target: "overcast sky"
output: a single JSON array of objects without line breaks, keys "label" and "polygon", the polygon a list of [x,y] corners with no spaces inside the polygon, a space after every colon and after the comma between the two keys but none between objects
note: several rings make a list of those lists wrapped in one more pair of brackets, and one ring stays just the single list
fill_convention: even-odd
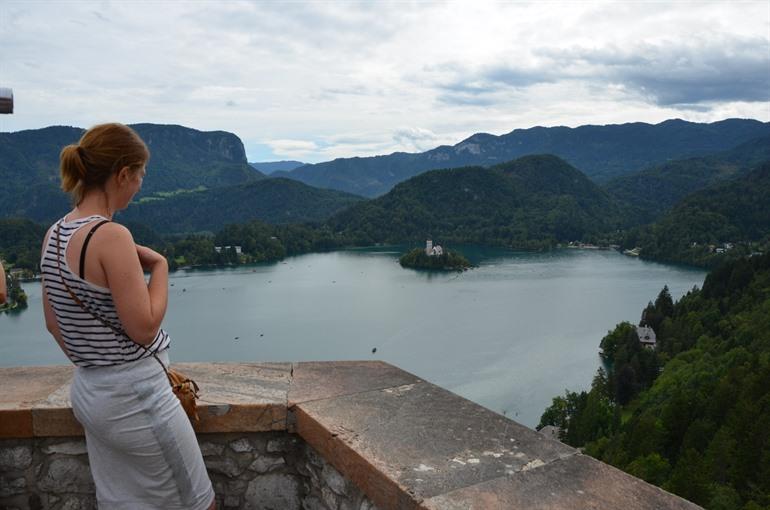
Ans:
[{"label": "overcast sky", "polygon": [[601,124],[640,121],[654,123],[673,117],[702,122],[738,117],[770,121],[770,0],[753,1],[481,2],[264,2],[34,1],[0,0],[0,86],[14,89],[15,115],[0,115],[0,132],[56,125],[88,126],[107,121],[179,124],[201,130],[227,130],[243,139],[249,161],[295,159],[312,163],[340,157],[423,151],[441,144],[453,144],[478,131],[499,134],[534,126]]}]

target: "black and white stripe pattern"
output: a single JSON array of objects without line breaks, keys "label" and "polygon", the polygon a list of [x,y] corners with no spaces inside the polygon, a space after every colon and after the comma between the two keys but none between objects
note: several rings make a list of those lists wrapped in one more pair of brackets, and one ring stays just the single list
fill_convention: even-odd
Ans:
[{"label": "black and white stripe pattern", "polygon": [[[68,243],[76,230],[104,217],[96,215],[69,222],[58,221],[47,239],[41,261],[44,291],[56,316],[58,325],[72,362],[82,367],[117,365],[147,357],[168,347],[170,342],[168,334],[160,328],[147,351],[122,333],[123,329],[109,289],[94,285],[82,279],[69,268],[64,257]],[[82,301],[89,311],[84,310],[70,295],[62,279],[73,293]],[[114,329],[97,319],[94,314],[112,325]],[[57,251],[57,240],[62,251]],[[61,261],[61,274],[58,268]]]}]

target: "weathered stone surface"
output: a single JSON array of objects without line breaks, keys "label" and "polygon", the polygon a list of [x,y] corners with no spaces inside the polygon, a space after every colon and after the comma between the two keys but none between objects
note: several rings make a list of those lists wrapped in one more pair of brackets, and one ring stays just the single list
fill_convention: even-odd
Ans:
[{"label": "weathered stone surface", "polygon": [[61,366],[35,366],[0,368],[0,385],[3,389],[0,399],[0,410],[15,409],[29,409],[34,403],[45,399],[71,379],[73,371],[73,366]]},{"label": "weathered stone surface", "polygon": [[347,482],[340,473],[329,464],[327,463],[323,466],[322,473],[322,478],[325,484],[334,492],[339,495],[345,495],[347,491]]},{"label": "weathered stone surface", "polygon": [[225,446],[224,445],[206,441],[200,441],[199,444],[203,456],[221,455],[224,451]]},{"label": "weathered stone surface", "polygon": [[362,501],[360,505],[359,510],[379,510],[370,500],[366,499]]},{"label": "weathered stone surface", "polygon": [[0,476],[0,497],[7,497],[25,493],[26,491],[26,481],[23,477],[13,478],[7,478],[4,476]]},{"label": "weathered stone surface", "polygon": [[33,424],[33,434],[37,437],[83,436],[84,432],[81,425],[77,422],[71,409],[70,394],[70,383],[66,382],[53,390],[48,396],[31,404],[31,408]]},{"label": "weathered stone surface", "polygon": [[224,403],[232,405],[276,404],[285,404],[287,392],[291,375],[291,364],[287,363],[173,363],[173,367],[180,370],[187,376],[195,380],[201,389],[201,404],[217,404]]},{"label": "weathered stone surface", "polygon": [[78,455],[87,454],[87,450],[85,440],[80,440],[78,441],[70,441],[68,442],[51,444],[47,446],[43,447],[43,452],[47,454],[52,454],[56,453],[70,455]]},{"label": "weathered stone surface", "polygon": [[254,448],[248,440],[249,439],[242,438],[231,442],[230,441],[229,448],[238,453],[244,453],[253,451]]},{"label": "weathered stone surface", "polygon": [[304,498],[302,502],[302,510],[330,510],[318,497],[314,496],[309,496]]},{"label": "weathered stone surface", "polygon": [[419,378],[392,365],[379,361],[335,361],[331,362],[302,362],[293,364],[293,377],[289,391],[289,407],[304,402],[335,397],[379,389],[399,386],[419,382]]},{"label": "weathered stone surface", "polygon": [[[77,426],[73,427],[74,417],[70,418],[65,413],[69,410],[69,384],[73,370],[73,366],[52,366],[48,367],[22,367],[0,368],[0,385],[4,390],[0,397],[0,437],[31,437],[36,434],[42,436],[57,435],[82,435],[82,430]],[[50,418],[45,412],[39,418],[34,411],[39,408],[44,409],[65,410],[64,417],[56,415]],[[42,431],[37,434],[35,424],[36,418],[42,419]]]},{"label": "weathered stone surface", "polygon": [[96,510],[97,506],[94,498],[88,497],[70,497],[61,505],[61,510]]},{"label": "weathered stone surface", "polygon": [[33,437],[33,422],[31,409],[16,410],[4,409],[0,408],[0,438],[28,438]]},{"label": "weathered stone surface", "polygon": [[324,458],[313,448],[307,445],[305,455],[307,460],[311,465],[316,467],[321,468],[327,463]]},{"label": "weathered stone surface", "polygon": [[240,494],[244,493],[246,489],[248,484],[248,480],[237,479],[239,480],[232,480],[227,482],[226,487],[225,494]]},{"label": "weathered stone surface", "polygon": [[285,460],[281,457],[274,457],[260,456],[253,461],[249,468],[250,469],[259,473],[265,473],[279,468],[285,465]]},{"label": "weathered stone surface", "polygon": [[360,510],[360,501],[364,497],[355,497],[349,496],[342,498],[342,497],[338,499],[338,510]]},{"label": "weathered stone surface", "polygon": [[436,496],[424,502],[421,508],[428,510],[464,510],[470,508],[503,508],[509,510],[561,510],[584,509],[619,510],[695,510],[699,507],[587,456],[577,455],[565,459],[552,462],[534,469],[518,472],[514,475],[495,479]]},{"label": "weathered stone surface", "polygon": [[17,446],[7,447],[0,445],[0,471],[4,471],[20,469],[25,469],[31,465],[32,461],[32,451],[30,447],[21,445],[22,446]]},{"label": "weathered stone surface", "polygon": [[325,486],[321,488],[321,498],[324,504],[327,508],[334,509],[338,509],[339,505],[337,497],[333,491]]},{"label": "weathered stone surface", "polygon": [[195,431],[199,433],[259,432],[282,430],[286,430],[286,418],[287,412],[285,404],[239,404],[235,405],[209,404],[199,404],[198,411],[201,420],[193,424]]},{"label": "weathered stone surface", "polygon": [[75,493],[92,494],[94,490],[93,480],[89,470],[85,464],[74,458],[55,458],[51,462],[46,471],[39,484],[40,488],[44,491],[58,493]]},{"label": "weathered stone surface", "polygon": [[240,506],[240,497],[231,495],[226,495],[223,500],[223,504],[225,508],[239,508]]},{"label": "weathered stone surface", "polygon": [[201,397],[199,401],[199,414],[201,421],[194,424],[195,431],[204,433],[231,432],[254,432],[286,429],[286,399],[291,373],[291,365],[287,363],[243,363],[235,364],[213,363],[174,363],[173,366],[195,381],[201,387]]},{"label": "weathered stone surface", "polygon": [[549,440],[536,432],[430,383],[421,382],[397,387],[299,404],[296,409],[298,430],[301,436],[344,475],[352,480],[378,505],[387,508],[414,505],[420,500],[518,471],[532,463],[546,463],[575,454],[575,450],[555,441]]},{"label": "weathered stone surface", "polygon": [[230,478],[234,478],[241,474],[243,470],[236,461],[228,457],[213,459],[209,459],[206,461],[206,465],[209,471],[216,473],[222,474]]},{"label": "weathered stone surface", "polygon": [[297,446],[298,442],[296,438],[292,437],[282,437],[277,439],[272,439],[268,441],[266,449],[268,453],[288,452],[294,450]]},{"label": "weathered stone surface", "polygon": [[[176,365],[203,385],[202,423],[196,425],[198,432],[218,433],[201,442],[221,506],[257,508],[359,510],[384,509],[545,508],[543,501],[550,501],[553,509],[568,508],[640,510],[644,508],[687,510],[696,507],[596,461],[582,457],[576,451],[385,363],[380,362],[296,363],[294,384],[290,380],[290,364]],[[31,508],[94,508],[93,487],[81,440],[34,440],[40,449],[19,463],[36,485],[22,477],[13,453],[4,453],[0,444],[0,493],[10,493],[0,506]],[[6,392],[0,401],[0,436],[12,438],[77,436],[83,433],[71,412],[68,396],[68,366],[61,381],[55,377],[41,387],[25,389],[18,394],[35,397],[26,401]],[[291,387],[294,427],[311,446],[286,433],[271,432],[254,436],[249,432],[286,430],[290,425],[286,406]],[[535,494],[549,494],[535,502]],[[15,438],[5,444],[20,445]]]},{"label": "weathered stone surface", "polygon": [[82,427],[75,417],[70,407],[66,406],[58,407],[36,407],[32,409],[33,428],[33,432],[36,437],[54,437],[83,436],[84,432]]},{"label": "weathered stone surface", "polygon": [[301,506],[299,495],[299,481],[293,476],[281,474],[269,474],[255,478],[250,482],[246,491],[244,509],[249,510],[258,510],[278,509],[287,510],[299,510]]}]

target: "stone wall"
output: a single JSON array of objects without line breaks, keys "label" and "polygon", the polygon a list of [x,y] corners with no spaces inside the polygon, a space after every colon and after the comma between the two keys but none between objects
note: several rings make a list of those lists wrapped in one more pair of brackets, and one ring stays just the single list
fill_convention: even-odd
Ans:
[{"label": "stone wall", "polygon": [[[700,508],[438,386],[380,360],[288,363],[183,363],[173,365],[200,385],[199,421],[194,424],[217,495],[220,510],[236,508],[286,510],[372,510],[372,501],[382,510],[418,510],[538,508],[560,510],[575,508],[685,510]],[[0,508],[70,510],[94,508],[93,487],[82,437],[84,431],[73,415],[69,395],[74,369],[70,366],[0,368],[0,491]]]},{"label": "stone wall", "polygon": [[[284,432],[258,432],[254,433],[200,434],[199,441],[206,465],[214,486],[218,509],[354,510],[377,510],[354,484],[345,478],[297,435]],[[90,474],[85,442],[82,437],[14,439],[0,440],[0,509],[88,510],[96,508],[93,479]]]}]

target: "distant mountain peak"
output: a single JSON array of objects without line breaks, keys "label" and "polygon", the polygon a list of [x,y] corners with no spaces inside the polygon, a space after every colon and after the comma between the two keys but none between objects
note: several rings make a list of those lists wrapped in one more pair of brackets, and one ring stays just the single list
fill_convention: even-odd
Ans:
[{"label": "distant mountain peak", "polygon": [[674,118],[654,125],[640,122],[604,125],[586,125],[573,128],[563,126],[520,128],[499,136],[486,133],[476,133],[454,145],[443,145],[422,153],[399,153],[368,157],[338,158],[332,161],[305,165],[283,175],[314,186],[341,190],[369,197],[381,196],[399,182],[426,171],[442,168],[453,168],[471,165],[490,166],[531,154],[556,154],[599,184],[613,178],[672,160],[720,152],[757,137],[770,134],[770,124],[754,120],[730,119],[712,123],[696,123]]}]

